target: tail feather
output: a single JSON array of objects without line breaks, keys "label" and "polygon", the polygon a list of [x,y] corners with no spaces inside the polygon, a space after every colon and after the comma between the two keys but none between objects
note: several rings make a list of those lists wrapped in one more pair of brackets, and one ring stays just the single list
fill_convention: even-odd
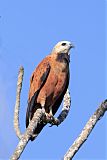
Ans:
[{"label": "tail feather", "polygon": [[[34,105],[36,106],[32,107],[32,111],[30,107],[31,107],[31,104],[29,103],[27,108],[26,117],[26,128],[27,128],[30,122],[30,121],[32,118],[35,112],[38,108],[41,108],[41,105],[40,104],[36,104]],[[29,139],[32,141],[36,138],[46,124],[41,121],[40,124],[39,122],[31,138]],[[33,104],[34,104],[34,103],[33,102]]]}]

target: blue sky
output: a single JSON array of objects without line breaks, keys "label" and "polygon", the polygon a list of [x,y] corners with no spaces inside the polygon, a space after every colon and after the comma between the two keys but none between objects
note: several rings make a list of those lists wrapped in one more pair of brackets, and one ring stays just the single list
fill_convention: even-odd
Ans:
[{"label": "blue sky", "polygon": [[[18,143],[18,139],[15,134],[13,126],[13,117],[16,91],[17,73],[20,65],[24,65],[25,72],[21,98],[20,122],[22,133],[25,129],[25,118],[30,76],[36,66],[45,56],[49,54],[56,43],[61,40],[68,40],[73,42],[75,46],[75,49],[71,51],[71,58],[70,69],[71,75],[69,88],[71,93],[72,103],[70,112],[66,120],[58,127],[45,127],[38,137],[34,142],[29,142],[20,159],[36,159],[40,160],[44,159],[49,160],[47,159],[57,160],[61,159],[75,139],[79,134],[87,121],[97,107],[106,97],[106,70],[105,25],[105,13],[106,1],[102,0],[65,0],[54,1],[46,0],[45,1],[39,0],[24,1],[18,0],[0,0],[0,16],[1,14],[0,23],[0,143],[0,159],[9,159],[15,148]],[[74,160],[103,160],[107,159],[107,152],[106,154],[107,146],[107,130],[106,115],[98,123],[88,139],[75,156]]]}]

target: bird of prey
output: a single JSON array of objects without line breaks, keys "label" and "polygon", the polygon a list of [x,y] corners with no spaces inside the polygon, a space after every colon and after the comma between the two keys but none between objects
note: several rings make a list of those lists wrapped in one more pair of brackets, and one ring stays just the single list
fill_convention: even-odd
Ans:
[{"label": "bird of prey", "polygon": [[[30,86],[28,100],[28,105],[26,115],[26,127],[28,127],[29,123],[33,116],[35,112],[38,108],[44,108],[47,115],[49,116],[53,116],[57,111],[63,99],[65,93],[68,87],[69,83],[69,71],[70,53],[70,49],[74,47],[73,46],[70,41],[61,41],[57,43],[50,54],[43,59],[34,71],[31,77],[30,82]],[[37,125],[37,127],[34,132],[34,134],[31,139],[33,141],[38,134],[39,134],[42,129],[46,124],[42,121]]]}]

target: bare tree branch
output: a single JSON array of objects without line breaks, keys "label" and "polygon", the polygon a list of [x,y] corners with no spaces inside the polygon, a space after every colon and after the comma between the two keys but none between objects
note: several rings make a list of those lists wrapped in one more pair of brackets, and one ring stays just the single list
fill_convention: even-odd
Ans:
[{"label": "bare tree branch", "polygon": [[[54,125],[58,125],[62,122],[64,121],[67,116],[70,109],[70,102],[71,102],[69,90],[68,89],[64,97],[64,102],[63,106],[62,111],[58,117],[59,118],[54,118],[54,120],[50,119],[48,119],[50,118],[45,116],[45,111],[42,109],[37,109],[37,110],[34,115],[32,119],[29,124],[29,125],[24,134],[22,134],[20,130],[19,117],[20,101],[20,97],[22,86],[23,77],[24,73],[24,68],[22,67],[20,67],[18,78],[17,84],[16,101],[14,115],[14,126],[16,134],[20,140],[19,143],[16,148],[12,156],[11,155],[11,160],[15,160],[19,159],[27,144],[30,139],[33,135],[34,131],[37,126],[38,122],[39,124],[41,120],[42,120],[47,123],[53,124]],[[38,136],[37,134],[36,137]]]},{"label": "bare tree branch", "polygon": [[65,119],[67,116],[70,110],[71,103],[71,99],[69,90],[67,88],[66,94],[64,96],[63,106],[62,111],[59,115],[57,119],[58,119],[59,123],[58,121],[58,125],[62,123]]},{"label": "bare tree branch", "polygon": [[35,112],[33,117],[29,124],[28,129],[27,127],[26,131],[21,138],[18,145],[17,146],[15,150],[15,151],[10,159],[12,160],[16,160],[20,158],[21,155],[24,150],[24,149],[26,146],[29,140],[33,134],[35,129],[37,126],[37,125],[41,120],[41,118],[43,115],[44,114],[42,109],[37,109],[37,111]]},{"label": "bare tree branch", "polygon": [[20,97],[22,86],[24,72],[24,68],[21,66],[19,70],[18,78],[17,85],[16,96],[16,100],[14,114],[14,127],[16,134],[19,139],[21,139],[22,134],[20,130],[19,117],[20,103]]},{"label": "bare tree branch", "polygon": [[[16,100],[14,116],[14,126],[16,134],[20,140],[18,145],[17,145],[16,149],[11,158],[11,160],[16,160],[20,158],[21,154],[26,146],[29,140],[33,134],[35,129],[36,128],[38,123],[42,120],[47,123],[49,123],[53,125],[58,125],[62,123],[64,121],[68,114],[70,109],[71,100],[69,91],[68,89],[64,97],[64,101],[62,111],[59,115],[58,118],[54,118],[53,120],[48,117],[45,116],[45,114],[44,110],[40,109],[37,110],[34,115],[29,125],[24,134],[22,134],[20,130],[19,117],[20,101],[20,97],[22,85],[23,78],[24,72],[24,68],[22,67],[20,67],[17,84]],[[87,139],[95,125],[102,116],[103,116],[107,109],[107,100],[105,100],[99,107],[96,111],[90,118],[86,125],[79,136],[78,137],[74,142],[72,146],[71,146],[67,152],[64,157],[64,160],[71,160],[77,152],[82,145]]]},{"label": "bare tree branch", "polygon": [[64,156],[64,160],[71,160],[77,152],[84,142],[85,142],[92,131],[92,130],[97,122],[99,121],[97,120],[101,120],[100,119],[104,114],[107,110],[107,100],[106,100],[103,102],[102,103],[92,116],[91,116],[89,120],[86,124],[81,133],[78,137],[74,142],[67,152]]},{"label": "bare tree branch", "polygon": [[46,121],[52,125],[57,125],[57,126],[61,124],[66,118],[70,110],[71,103],[71,99],[69,89],[67,89],[66,93],[65,93],[63,101],[63,105],[62,110],[58,117],[53,119],[53,121],[51,120],[50,122],[47,118]]},{"label": "bare tree branch", "polygon": [[[48,119],[50,118],[45,116],[45,111],[41,109],[38,109],[35,113],[29,125],[24,134],[22,134],[20,130],[19,117],[20,101],[20,97],[22,85],[24,70],[22,66],[19,71],[17,86],[16,99],[15,109],[14,116],[14,129],[15,127],[16,134],[20,140],[18,145],[17,145],[16,149],[11,158],[11,160],[15,160],[19,159],[23,151],[34,132],[35,128],[36,128],[38,123],[42,120],[47,123],[49,123],[53,125],[58,125],[62,123],[65,119],[67,116],[70,109],[71,100],[69,91],[68,89],[64,97],[64,101],[62,111],[59,115],[58,118],[54,118],[54,120],[50,119]],[[78,137],[74,142],[72,146],[71,146],[67,152],[64,157],[64,160],[71,160],[82,145],[86,140],[91,132],[95,125],[98,121],[104,114],[107,109],[107,100],[105,100],[99,107],[96,111],[91,117],[84,128],[81,133]]]}]

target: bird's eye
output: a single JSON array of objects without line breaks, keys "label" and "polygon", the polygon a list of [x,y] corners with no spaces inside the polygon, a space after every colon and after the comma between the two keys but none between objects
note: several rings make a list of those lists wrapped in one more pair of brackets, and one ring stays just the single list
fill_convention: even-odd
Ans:
[{"label": "bird's eye", "polygon": [[62,43],[62,46],[65,46],[66,44],[67,43]]}]

